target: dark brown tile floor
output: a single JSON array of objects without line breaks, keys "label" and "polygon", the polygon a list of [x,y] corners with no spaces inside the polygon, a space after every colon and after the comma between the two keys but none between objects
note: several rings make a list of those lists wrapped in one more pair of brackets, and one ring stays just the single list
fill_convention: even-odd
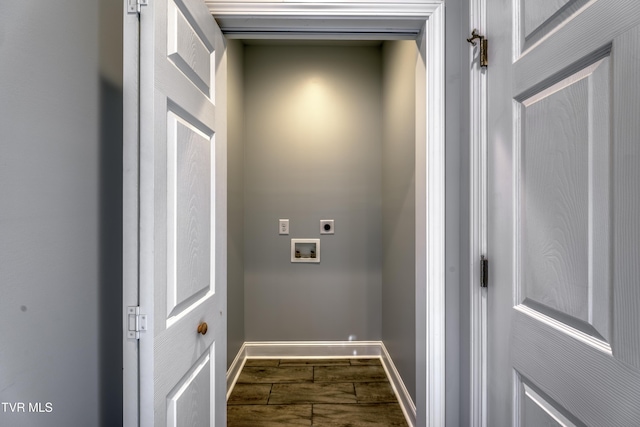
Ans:
[{"label": "dark brown tile floor", "polygon": [[227,402],[227,427],[328,426],[408,426],[379,359],[354,359],[248,359]]}]

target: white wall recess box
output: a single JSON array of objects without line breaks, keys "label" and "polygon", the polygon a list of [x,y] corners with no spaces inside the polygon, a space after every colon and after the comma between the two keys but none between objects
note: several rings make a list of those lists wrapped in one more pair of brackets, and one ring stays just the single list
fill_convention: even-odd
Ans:
[{"label": "white wall recess box", "polygon": [[291,239],[291,263],[320,263],[320,239]]},{"label": "white wall recess box", "polygon": [[320,220],[320,234],[334,234],[334,220],[332,219],[329,219],[325,220]]}]

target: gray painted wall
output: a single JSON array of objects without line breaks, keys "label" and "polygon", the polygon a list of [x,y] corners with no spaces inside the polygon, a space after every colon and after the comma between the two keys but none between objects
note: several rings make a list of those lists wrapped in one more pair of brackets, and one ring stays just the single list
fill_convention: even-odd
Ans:
[{"label": "gray painted wall", "polygon": [[100,202],[99,210],[100,234],[100,278],[98,303],[100,316],[99,321],[100,344],[99,348],[100,378],[100,425],[105,426],[119,425],[122,421],[123,413],[123,367],[122,312],[123,290],[122,284],[123,270],[123,82],[123,20],[121,3],[113,0],[99,0],[99,29],[100,111]]},{"label": "gray painted wall", "polygon": [[227,40],[228,83],[227,87],[228,117],[227,129],[228,195],[227,207],[228,211],[227,238],[228,263],[227,272],[227,368],[232,363],[245,340],[244,329],[244,181],[244,71],[243,67],[244,55],[243,43],[238,40]]},{"label": "gray painted wall", "polygon": [[415,67],[418,51],[416,41],[386,41],[382,47],[383,132],[382,153],[382,239],[383,243],[382,282],[382,339],[412,398],[416,400],[416,365],[415,270],[415,89]]},{"label": "gray painted wall", "polygon": [[445,336],[446,368],[446,426],[470,426],[469,401],[470,338],[469,295],[469,229],[470,219],[469,212],[470,170],[469,157],[469,92],[470,46],[466,39],[471,32],[469,25],[469,0],[446,0],[445,66],[446,70],[446,207],[446,293]]},{"label": "gray painted wall", "polygon": [[[122,5],[116,2],[115,11],[107,1],[66,0],[55,2],[3,2],[0,11],[0,103],[0,282],[0,402],[25,403],[25,413],[13,413],[0,407],[0,425],[17,426],[109,425],[120,422],[122,415],[121,279],[122,265],[121,235],[122,171],[122,112],[121,59]],[[46,413],[29,413],[29,403],[41,404]]]},{"label": "gray painted wall", "polygon": [[[380,47],[331,46],[275,46],[247,45],[245,51],[245,329],[246,340],[347,340],[351,335],[360,340],[379,340],[381,336],[381,61]],[[335,219],[335,234],[321,237],[321,264],[295,264],[290,262],[290,238],[319,238],[319,219]],[[290,236],[278,236],[278,218],[290,219]]]}]

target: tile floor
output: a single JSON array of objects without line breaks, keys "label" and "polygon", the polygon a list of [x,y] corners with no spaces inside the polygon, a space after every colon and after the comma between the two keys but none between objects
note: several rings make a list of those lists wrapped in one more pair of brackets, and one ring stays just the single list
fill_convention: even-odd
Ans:
[{"label": "tile floor", "polygon": [[227,427],[314,426],[408,426],[379,359],[247,359],[227,403]]}]

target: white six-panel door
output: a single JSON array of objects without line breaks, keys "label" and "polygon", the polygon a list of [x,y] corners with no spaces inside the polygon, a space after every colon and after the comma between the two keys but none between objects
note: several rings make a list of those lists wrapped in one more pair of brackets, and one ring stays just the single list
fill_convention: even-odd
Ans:
[{"label": "white six-panel door", "polygon": [[488,426],[635,426],[640,425],[640,171],[640,3],[635,0],[490,0],[488,4],[489,70],[489,151],[488,156],[489,252],[492,263],[489,287]]},{"label": "white six-panel door", "polygon": [[[140,334],[140,424],[146,426],[221,426],[225,425],[226,312],[226,62],[223,36],[208,10],[200,0],[155,0],[142,7],[140,18],[140,311],[148,315],[146,332]],[[202,333],[205,322],[208,330]]]}]

